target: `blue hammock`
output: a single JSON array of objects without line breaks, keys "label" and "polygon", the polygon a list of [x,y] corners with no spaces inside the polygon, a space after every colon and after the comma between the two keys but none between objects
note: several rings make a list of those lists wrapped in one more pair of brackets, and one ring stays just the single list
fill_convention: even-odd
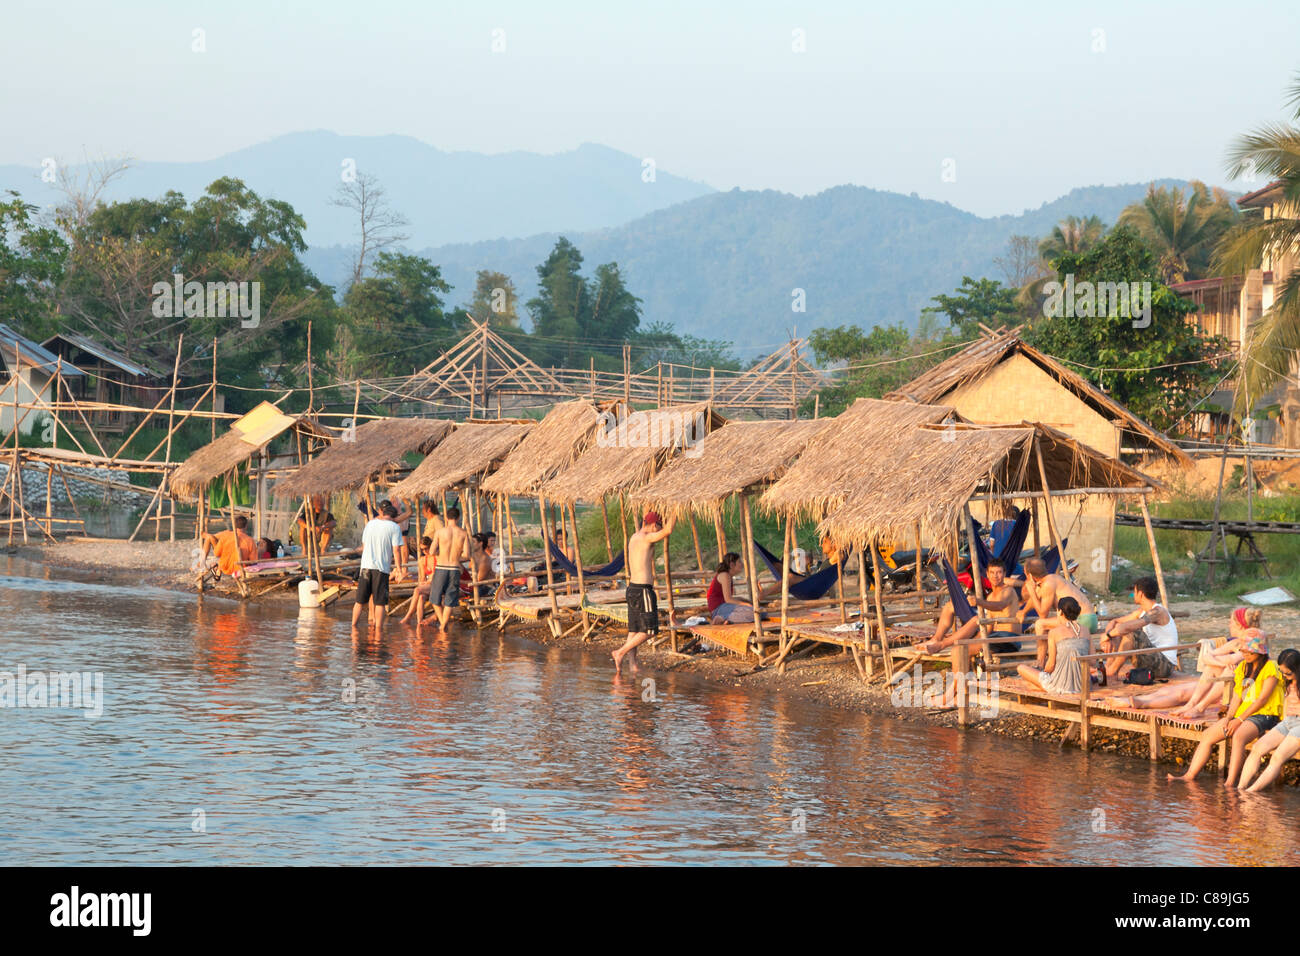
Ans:
[{"label": "blue hammock", "polygon": [[992,530],[992,545],[986,544],[980,534],[981,524],[972,517],[973,532],[972,537],[975,542],[976,552],[975,559],[981,574],[986,575],[989,562],[995,557],[1001,559],[1006,567],[1008,576],[1014,575],[1019,568],[1020,555],[1030,528],[1030,512],[1021,508],[1014,519],[1003,519],[993,523]]},{"label": "blue hammock", "polygon": [[[569,560],[553,539],[548,537],[547,542],[553,564],[557,565],[560,571],[566,575],[572,577],[577,577],[577,567],[575,562]],[[624,552],[620,551],[611,562],[600,568],[583,568],[583,576],[606,577],[614,576],[622,571],[624,564]]]},{"label": "blue hammock", "polygon": [[[830,562],[826,567],[796,582],[792,582],[789,587],[789,596],[801,600],[813,600],[823,597],[834,585],[838,577],[839,566]],[[755,540],[754,547],[774,578],[778,581],[782,580],[782,558],[771,553]],[[849,556],[846,551],[845,560]]]},{"label": "blue hammock", "polygon": [[956,572],[944,556],[941,560],[941,568],[944,579],[954,610],[955,615],[961,624],[966,624],[975,616],[975,612],[965,591],[959,580]]}]

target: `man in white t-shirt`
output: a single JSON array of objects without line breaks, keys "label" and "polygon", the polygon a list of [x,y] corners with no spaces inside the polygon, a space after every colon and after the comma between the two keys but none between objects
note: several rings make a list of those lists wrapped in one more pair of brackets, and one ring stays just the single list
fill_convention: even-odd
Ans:
[{"label": "man in white t-shirt", "polygon": [[[1115,637],[1143,630],[1153,648],[1162,649],[1176,646],[1179,642],[1177,625],[1168,609],[1158,603],[1159,591],[1158,583],[1154,577],[1146,576],[1133,581],[1133,595],[1137,610],[1112,621],[1106,630],[1107,637]],[[1163,654],[1176,669],[1178,665],[1177,651],[1162,650]]]},{"label": "man in white t-shirt", "polygon": [[360,574],[352,618],[352,633],[358,634],[358,625],[363,611],[369,606],[368,629],[378,634],[386,618],[389,595],[389,583],[390,573],[399,584],[406,578],[401,553],[403,538],[400,528],[393,519],[398,515],[395,507],[387,500],[379,505],[379,514],[366,523],[362,537],[363,552],[360,567]]}]

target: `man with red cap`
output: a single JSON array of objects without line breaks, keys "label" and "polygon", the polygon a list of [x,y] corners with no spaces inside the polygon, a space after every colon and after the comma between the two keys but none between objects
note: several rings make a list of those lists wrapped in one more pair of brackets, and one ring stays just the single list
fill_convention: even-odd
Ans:
[{"label": "man with red cap", "polygon": [[633,672],[639,670],[636,649],[658,631],[658,618],[657,599],[653,584],[653,574],[656,542],[667,538],[673,530],[675,518],[670,518],[665,526],[657,512],[647,511],[641,526],[627,542],[627,566],[629,574],[629,584],[627,588],[628,620],[628,637],[624,645],[612,653],[617,673],[621,673],[621,663],[629,655]]}]

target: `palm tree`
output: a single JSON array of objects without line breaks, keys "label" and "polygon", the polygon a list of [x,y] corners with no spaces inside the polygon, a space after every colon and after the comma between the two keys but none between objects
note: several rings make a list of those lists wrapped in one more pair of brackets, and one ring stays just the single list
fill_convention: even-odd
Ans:
[{"label": "palm tree", "polygon": [[[1257,170],[1280,189],[1282,199],[1272,218],[1264,219],[1259,210],[1248,210],[1236,227],[1229,231],[1218,244],[1213,261],[1216,274],[1225,275],[1245,274],[1259,267],[1266,258],[1274,260],[1300,250],[1300,136],[1300,127],[1283,123],[1267,124],[1239,138],[1229,150],[1227,170],[1232,179]],[[1288,374],[1300,346],[1300,269],[1293,270],[1281,285],[1269,310],[1247,331],[1235,401],[1237,414],[1244,416],[1254,404]],[[1300,72],[1288,88],[1287,106],[1294,108],[1293,120],[1300,122]]]},{"label": "palm tree", "polygon": [[1179,188],[1150,186],[1144,200],[1124,208],[1117,224],[1132,226],[1157,255],[1162,276],[1166,284],[1175,284],[1191,278],[1203,278],[1209,268],[1212,251],[1236,220],[1237,214],[1228,195],[1221,189],[1211,189],[1202,182],[1192,181],[1186,194]]},{"label": "palm tree", "polygon": [[1100,218],[1094,215],[1083,218],[1071,215],[1059,222],[1048,236],[1039,243],[1038,248],[1041,275],[1021,288],[1017,298],[1018,305],[1028,316],[1038,311],[1041,306],[1044,285],[1050,279],[1055,278],[1055,262],[1066,253],[1084,253],[1101,241],[1106,229]]}]

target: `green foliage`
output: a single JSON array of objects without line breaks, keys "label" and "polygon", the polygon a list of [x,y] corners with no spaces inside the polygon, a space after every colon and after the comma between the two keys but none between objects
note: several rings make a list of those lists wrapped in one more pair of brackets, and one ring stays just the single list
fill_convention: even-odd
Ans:
[{"label": "green foliage", "polygon": [[38,207],[22,200],[16,191],[6,193],[11,198],[0,202],[0,322],[8,324],[20,333],[39,341],[52,333],[55,310],[55,289],[62,278],[68,247],[56,230],[41,226],[33,219]]},{"label": "green foliage", "polygon": [[1019,311],[1016,300],[1017,290],[1003,286],[999,281],[986,278],[975,280],[965,275],[954,295],[937,295],[931,298],[936,305],[926,308],[924,312],[946,317],[951,328],[962,338],[973,338],[979,334],[981,324],[994,328],[1005,325],[1015,325],[1019,320]]},{"label": "green foliage", "polygon": [[1240,216],[1227,192],[1217,188],[1212,190],[1201,181],[1192,181],[1186,193],[1179,187],[1150,187],[1144,199],[1125,208],[1117,224],[1133,227],[1156,255],[1164,282],[1173,284],[1209,276],[1213,251]]},{"label": "green foliage", "polygon": [[1133,228],[1124,226],[1111,231],[1100,243],[1083,253],[1063,253],[1057,260],[1058,282],[1064,284],[1068,275],[1073,283],[1151,283],[1151,313],[1149,323],[1122,312],[1112,300],[1106,314],[1051,317],[1038,316],[1023,329],[1027,343],[1061,360],[1158,429],[1167,430],[1178,422],[1190,405],[1202,398],[1223,373],[1215,358],[1226,353],[1226,342],[1204,338],[1185,318],[1194,307],[1164,286],[1155,256]]},{"label": "green foliage", "polygon": [[356,356],[356,371],[363,375],[386,376],[403,374],[429,363],[446,344],[453,331],[453,324],[443,311],[443,301],[438,294],[450,291],[450,286],[442,279],[439,267],[423,257],[384,251],[377,256],[373,273],[353,284],[344,299],[343,315]]},{"label": "green foliage", "polygon": [[[490,270],[479,270],[476,275],[475,293],[470,303],[461,307],[460,311],[468,314],[480,322],[487,320],[490,326],[499,331],[505,329],[517,330],[519,326],[517,307],[518,294],[512,279],[504,273]],[[457,315],[456,320],[463,318]]]},{"label": "green foliage", "polygon": [[627,342],[638,328],[641,314],[640,300],[626,288],[617,263],[607,263],[597,267],[593,281],[581,276],[582,254],[569,240],[560,236],[545,262],[538,266],[539,294],[527,303],[533,324],[532,353],[544,363],[576,367],[591,346]]},{"label": "green foliage", "polygon": [[630,337],[635,362],[645,368],[660,362],[691,366],[696,368],[737,369],[741,366],[730,352],[731,343],[723,340],[714,340],[678,334],[669,323],[656,322],[634,333]]}]

